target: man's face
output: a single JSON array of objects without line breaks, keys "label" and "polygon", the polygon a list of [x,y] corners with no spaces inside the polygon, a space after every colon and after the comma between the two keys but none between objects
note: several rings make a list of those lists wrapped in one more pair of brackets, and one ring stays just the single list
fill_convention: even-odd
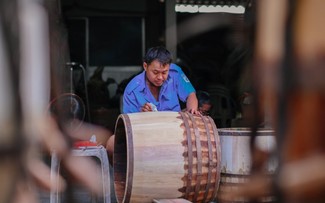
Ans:
[{"label": "man's face", "polygon": [[157,60],[155,60],[151,62],[149,66],[145,61],[143,64],[143,66],[146,72],[146,75],[147,79],[151,85],[158,87],[162,86],[163,82],[167,79],[170,67],[170,64],[163,65]]},{"label": "man's face", "polygon": [[212,105],[207,103],[203,103],[199,108],[200,113],[203,115],[209,115],[209,112],[212,106]]}]

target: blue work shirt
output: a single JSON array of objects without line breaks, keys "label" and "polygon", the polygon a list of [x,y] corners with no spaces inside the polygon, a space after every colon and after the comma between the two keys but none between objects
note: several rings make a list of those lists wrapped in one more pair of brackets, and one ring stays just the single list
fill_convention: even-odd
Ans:
[{"label": "blue work shirt", "polygon": [[171,64],[170,67],[167,79],[164,82],[160,90],[159,96],[159,100],[157,101],[152,94],[146,83],[146,78],[145,71],[134,77],[128,84],[124,92],[123,99],[123,113],[127,113],[140,112],[144,104],[148,102],[154,104],[157,108],[158,111],[181,111],[179,100],[186,102],[187,98],[191,93],[195,92],[194,88],[180,67],[175,64]]}]

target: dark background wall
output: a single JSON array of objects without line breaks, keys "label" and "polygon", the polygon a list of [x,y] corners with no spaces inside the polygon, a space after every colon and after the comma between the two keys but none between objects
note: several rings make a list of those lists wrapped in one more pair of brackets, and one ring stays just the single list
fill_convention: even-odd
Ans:
[{"label": "dark background wall", "polygon": [[[122,76],[125,72],[126,66],[141,66],[144,53],[150,47],[160,45],[166,45],[166,17],[170,11],[166,11],[166,1],[156,0],[91,0],[70,0],[61,2],[61,11],[67,26],[71,60],[82,63],[88,69],[101,66],[108,67],[120,67]],[[250,9],[248,3],[245,14],[211,13],[206,14],[192,13],[177,13],[175,21],[177,25],[177,54],[174,58],[174,62],[181,66],[197,90],[204,90],[211,93],[218,92],[221,88],[226,98],[224,102],[215,101],[215,106],[223,104],[223,108],[228,111],[229,119],[235,118],[236,112],[240,110],[238,100],[243,92],[248,90],[246,86],[242,86],[242,74],[248,65],[251,53],[250,43],[248,39],[249,27],[253,18],[247,18]],[[129,73],[124,80],[117,83],[122,92]],[[108,70],[104,68],[103,74]],[[235,3],[235,1],[222,1],[229,2]]]}]

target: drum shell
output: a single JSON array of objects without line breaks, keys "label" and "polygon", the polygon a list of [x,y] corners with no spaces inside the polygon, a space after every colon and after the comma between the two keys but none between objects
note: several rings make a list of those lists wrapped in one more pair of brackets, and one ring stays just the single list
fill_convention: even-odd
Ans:
[{"label": "drum shell", "polygon": [[208,202],[216,198],[220,176],[220,167],[221,153],[220,142],[217,130],[213,121],[210,117],[202,116],[195,116],[191,114],[183,112],[150,112],[144,113],[121,114],[117,120],[115,130],[114,155],[113,161],[115,194],[118,202],[142,202],[140,203],[150,202],[154,199],[168,199],[183,198],[193,202]]}]

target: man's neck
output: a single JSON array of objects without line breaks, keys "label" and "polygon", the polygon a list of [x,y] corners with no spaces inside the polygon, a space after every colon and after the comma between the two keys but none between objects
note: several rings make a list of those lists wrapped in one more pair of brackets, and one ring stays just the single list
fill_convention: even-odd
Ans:
[{"label": "man's neck", "polygon": [[159,86],[156,86],[153,84],[148,80],[146,80],[147,85],[150,91],[156,100],[158,101],[159,97],[159,93],[160,93],[161,86],[157,87]]}]

